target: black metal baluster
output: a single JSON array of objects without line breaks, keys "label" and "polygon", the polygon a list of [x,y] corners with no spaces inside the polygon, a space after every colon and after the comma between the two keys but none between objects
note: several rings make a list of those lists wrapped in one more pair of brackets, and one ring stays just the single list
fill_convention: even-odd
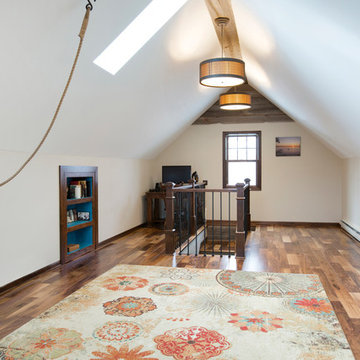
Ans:
[{"label": "black metal baluster", "polygon": [[228,227],[228,254],[229,258],[231,256],[230,247],[231,246],[230,243],[230,223],[231,219],[230,214],[230,205],[231,199],[230,194],[231,194],[229,190],[229,199],[228,203],[229,203],[228,205],[229,209],[229,218],[228,222],[229,220]]},{"label": "black metal baluster", "polygon": [[212,192],[212,256],[214,256],[214,192]]},{"label": "black metal baluster", "polygon": [[[190,215],[191,217],[190,210],[190,205],[189,196],[188,197],[188,202],[187,200],[188,206],[188,229],[187,246],[187,255],[189,255],[189,250],[190,240],[189,240],[191,235],[190,222]],[[191,194],[189,193],[186,194],[189,195]]]},{"label": "black metal baluster", "polygon": [[197,235],[198,231],[197,218],[197,201],[196,194],[197,196],[196,192],[194,192],[195,202],[195,256],[199,255],[198,254],[197,250],[198,238],[198,233]]},{"label": "black metal baluster", "polygon": [[223,251],[222,234],[222,192],[218,193],[220,194],[220,245],[221,243],[220,248],[220,254],[221,258],[223,256],[222,251]]},{"label": "black metal baluster", "polygon": [[181,220],[182,214],[182,192],[178,193],[179,207],[179,243],[180,251],[179,253],[181,256],[182,252],[182,219]]},{"label": "black metal baluster", "polygon": [[204,206],[204,239],[203,244],[204,244],[203,248],[204,256],[207,256],[206,251],[207,237],[208,233],[207,228],[207,222],[205,214],[205,198],[206,194],[204,191],[204,199],[203,197],[204,203],[203,202]]}]

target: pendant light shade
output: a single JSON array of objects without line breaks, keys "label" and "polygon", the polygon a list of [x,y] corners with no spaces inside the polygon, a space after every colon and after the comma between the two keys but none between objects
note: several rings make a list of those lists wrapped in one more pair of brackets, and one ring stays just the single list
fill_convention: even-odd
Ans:
[{"label": "pendant light shade", "polygon": [[224,57],[223,33],[224,27],[229,23],[229,18],[225,17],[219,17],[214,20],[216,24],[221,27],[221,46],[222,58],[214,58],[206,60],[200,63],[200,83],[205,86],[214,87],[230,87],[240,85],[244,83],[246,79],[245,76],[245,65],[242,60],[234,58]]},{"label": "pendant light shade", "polygon": [[200,83],[205,86],[214,87],[230,87],[240,85],[245,82],[245,65],[243,61],[239,59],[231,58],[214,58],[212,59],[206,60],[200,63]]},{"label": "pendant light shade", "polygon": [[[246,80],[245,69],[245,63],[240,59],[224,57],[224,46],[223,42],[224,38],[224,27],[229,23],[229,18],[225,17],[219,17],[215,19],[215,23],[221,28],[221,47],[222,57],[210,59],[204,61],[200,63],[200,84],[211,87],[233,87],[244,84]],[[220,108],[226,110],[243,110],[251,108],[251,97],[249,94],[240,92],[230,92],[220,96]]]},{"label": "pendant light shade", "polygon": [[243,110],[251,108],[251,97],[249,94],[245,93],[226,93],[221,95],[219,100],[220,106],[221,109],[226,110]]}]

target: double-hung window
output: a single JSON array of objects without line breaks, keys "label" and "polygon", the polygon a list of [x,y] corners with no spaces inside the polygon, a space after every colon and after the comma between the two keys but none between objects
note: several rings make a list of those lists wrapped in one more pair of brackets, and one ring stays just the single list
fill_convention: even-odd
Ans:
[{"label": "double-hung window", "polygon": [[249,178],[251,187],[254,190],[261,190],[261,131],[248,131],[244,132],[223,132],[223,187],[233,187],[237,183],[244,183],[244,178]]}]

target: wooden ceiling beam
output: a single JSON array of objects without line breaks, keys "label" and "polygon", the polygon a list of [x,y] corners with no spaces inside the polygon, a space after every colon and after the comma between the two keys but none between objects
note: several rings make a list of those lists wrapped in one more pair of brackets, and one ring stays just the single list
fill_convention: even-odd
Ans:
[{"label": "wooden ceiling beam", "polygon": [[[227,124],[246,123],[280,122],[290,122],[294,121],[281,110],[249,85],[245,84],[241,86],[241,90],[251,94],[252,98],[252,106],[250,110],[233,111],[221,110],[219,106],[219,101],[217,101],[192,124],[203,125],[219,123]],[[231,88],[229,92],[236,90],[236,88]]]},{"label": "wooden ceiling beam", "polygon": [[[279,115],[283,115],[283,114],[280,110],[276,109],[252,109],[248,110],[241,110],[241,114],[240,116],[239,111],[221,110],[217,111],[209,111],[206,113],[206,117],[209,118],[218,118],[224,116],[231,117],[254,116]],[[226,111],[226,113],[223,112]]]},{"label": "wooden ceiling beam", "polygon": [[228,116],[224,116],[217,118],[212,118],[214,117],[209,118],[205,116],[200,118],[192,124],[197,125],[209,125],[218,123],[225,124],[240,124],[244,123],[249,124],[254,123],[277,122],[290,122],[294,121],[284,114],[282,115],[277,115],[273,116],[269,115],[263,116],[244,116],[238,117]]},{"label": "wooden ceiling beam", "polygon": [[219,17],[225,17],[229,18],[229,22],[224,28],[224,36],[223,40],[224,56],[227,57],[237,58],[241,59],[241,52],[237,30],[234,16],[231,3],[231,0],[205,0],[206,4],[214,26],[219,42],[221,49],[221,27],[216,24],[215,19]]}]

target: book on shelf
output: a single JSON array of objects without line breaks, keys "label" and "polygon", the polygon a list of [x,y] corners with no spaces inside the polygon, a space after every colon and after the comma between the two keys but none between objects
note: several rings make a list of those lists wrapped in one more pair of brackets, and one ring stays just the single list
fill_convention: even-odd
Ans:
[{"label": "book on shelf", "polygon": [[76,199],[76,195],[79,195],[77,194],[75,193],[80,191],[75,189],[77,189],[79,185],[70,184],[69,186],[68,199]]},{"label": "book on shelf", "polygon": [[69,209],[71,210],[67,210],[67,223],[71,223],[75,221],[78,221],[78,218],[76,209]]},{"label": "book on shelf", "polygon": [[74,251],[75,250],[79,249],[80,245],[78,244],[68,244],[67,247],[67,251],[70,252]]},{"label": "book on shelf", "polygon": [[85,180],[71,180],[68,189],[68,194],[67,198],[70,199],[78,199],[88,197],[91,195],[91,190],[90,182]]},{"label": "book on shelf", "polygon": [[87,183],[86,180],[81,180],[83,181],[80,181],[82,196],[83,197],[88,197]]},{"label": "book on shelf", "polygon": [[81,185],[74,185],[75,187],[74,191],[75,199],[81,199],[82,197],[82,190]]}]

